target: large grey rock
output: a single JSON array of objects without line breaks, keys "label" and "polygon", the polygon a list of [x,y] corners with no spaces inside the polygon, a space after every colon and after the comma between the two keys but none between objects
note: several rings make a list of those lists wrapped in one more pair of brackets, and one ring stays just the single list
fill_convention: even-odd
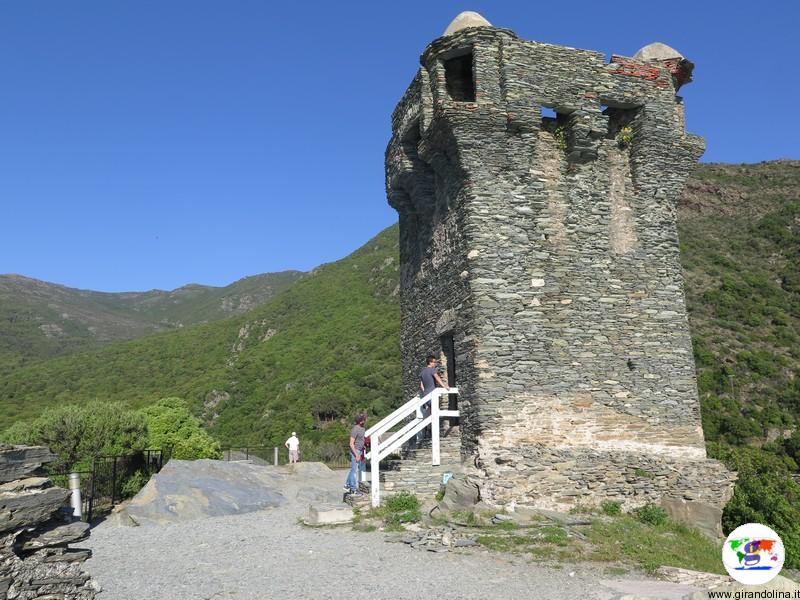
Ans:
[{"label": "large grey rock", "polygon": [[44,489],[33,489],[20,492],[0,492],[0,533],[23,527],[35,525],[46,521],[66,503],[70,495],[70,491],[57,487],[52,487]]},{"label": "large grey rock", "polygon": [[462,510],[473,510],[475,506],[480,500],[480,491],[478,485],[470,481],[466,475],[456,475],[448,481],[445,487],[445,493],[443,498],[438,507],[443,511]]},{"label": "large grey rock", "polygon": [[722,508],[702,502],[681,499],[661,498],[661,504],[671,518],[684,522],[694,527],[713,540],[717,541],[724,536],[721,526]]},{"label": "large grey rock", "polygon": [[74,542],[86,539],[89,535],[90,527],[88,523],[78,521],[71,523],[53,523],[46,527],[40,528],[31,533],[25,533],[17,540],[23,550],[28,551],[46,547],[63,545]]},{"label": "large grey rock", "polygon": [[247,463],[206,460],[189,461],[171,460],[139,493],[114,515],[113,521],[121,525],[153,525],[250,512],[280,506],[288,502],[307,504],[311,502],[320,503],[334,502],[340,499],[341,476],[319,463],[301,463],[279,467],[256,465]]},{"label": "large grey rock", "polygon": [[53,461],[57,458],[47,447],[39,446],[2,446],[0,450],[0,484],[24,478],[35,473],[45,464]]}]

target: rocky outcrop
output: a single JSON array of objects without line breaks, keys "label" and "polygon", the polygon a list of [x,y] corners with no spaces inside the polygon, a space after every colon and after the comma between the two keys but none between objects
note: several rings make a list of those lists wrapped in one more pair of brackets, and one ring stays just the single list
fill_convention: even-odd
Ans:
[{"label": "rocky outcrop", "polygon": [[139,493],[116,512],[109,521],[126,526],[156,526],[179,522],[246,513],[283,506],[287,503],[312,504],[336,503],[341,499],[340,487],[345,475],[333,471],[321,463],[306,462],[278,467],[249,464],[249,461],[229,462],[204,459],[190,461],[173,459],[141,489]]},{"label": "rocky outcrop", "polygon": [[89,550],[69,549],[68,544],[88,538],[89,524],[73,521],[71,508],[64,506],[70,495],[69,491],[53,486],[52,482],[41,474],[42,466],[56,458],[46,447],[0,446],[0,512],[0,600],[29,600],[33,599],[92,600],[101,588],[84,572],[81,565],[90,555]]}]

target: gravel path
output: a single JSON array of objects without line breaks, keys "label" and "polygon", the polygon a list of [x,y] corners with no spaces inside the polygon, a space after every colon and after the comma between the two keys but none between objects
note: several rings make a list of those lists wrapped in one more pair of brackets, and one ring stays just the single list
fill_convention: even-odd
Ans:
[{"label": "gravel path", "polygon": [[360,533],[347,528],[310,529],[296,524],[302,508],[295,504],[248,514],[203,519],[161,526],[121,527],[106,523],[96,526],[87,544],[95,553],[85,566],[103,587],[102,600],[229,600],[314,598],[319,599],[386,598],[493,599],[526,598],[549,599],[591,599],[614,600],[629,594],[675,599],[683,598],[690,588],[649,581],[604,581],[601,574],[586,567],[550,569],[481,550],[458,553],[436,553],[414,550],[402,544],[386,543],[382,532]]}]

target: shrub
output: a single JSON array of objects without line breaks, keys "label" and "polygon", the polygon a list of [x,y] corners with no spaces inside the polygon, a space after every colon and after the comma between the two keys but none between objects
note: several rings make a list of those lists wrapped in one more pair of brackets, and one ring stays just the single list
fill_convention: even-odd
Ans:
[{"label": "shrub", "polygon": [[120,488],[120,493],[123,498],[129,498],[135,495],[148,482],[149,478],[145,472],[139,470],[132,474],[131,476],[124,480]]},{"label": "shrub", "polygon": [[617,501],[606,500],[601,503],[601,512],[606,515],[611,516],[615,516],[621,514],[621,503]]},{"label": "shrub", "polygon": [[647,504],[634,510],[633,512],[635,516],[640,522],[656,526],[664,525],[667,521],[667,512],[662,508],[653,504]]},{"label": "shrub", "polygon": [[394,528],[398,527],[400,524],[408,522],[418,522],[421,518],[420,503],[416,496],[407,492],[401,492],[387,498],[384,504],[385,515],[384,519],[387,526]]},{"label": "shrub", "polygon": [[389,512],[395,513],[413,510],[419,510],[420,504],[416,496],[408,492],[404,491],[388,497],[385,502],[386,510]]}]

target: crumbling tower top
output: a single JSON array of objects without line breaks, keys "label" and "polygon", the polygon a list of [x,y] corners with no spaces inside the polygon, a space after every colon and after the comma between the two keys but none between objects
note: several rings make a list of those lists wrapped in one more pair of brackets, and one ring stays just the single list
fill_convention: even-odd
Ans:
[{"label": "crumbling tower top", "polygon": [[464,11],[457,15],[444,31],[443,36],[447,36],[455,33],[463,29],[471,27],[492,27],[491,23],[478,13],[473,11]]}]

